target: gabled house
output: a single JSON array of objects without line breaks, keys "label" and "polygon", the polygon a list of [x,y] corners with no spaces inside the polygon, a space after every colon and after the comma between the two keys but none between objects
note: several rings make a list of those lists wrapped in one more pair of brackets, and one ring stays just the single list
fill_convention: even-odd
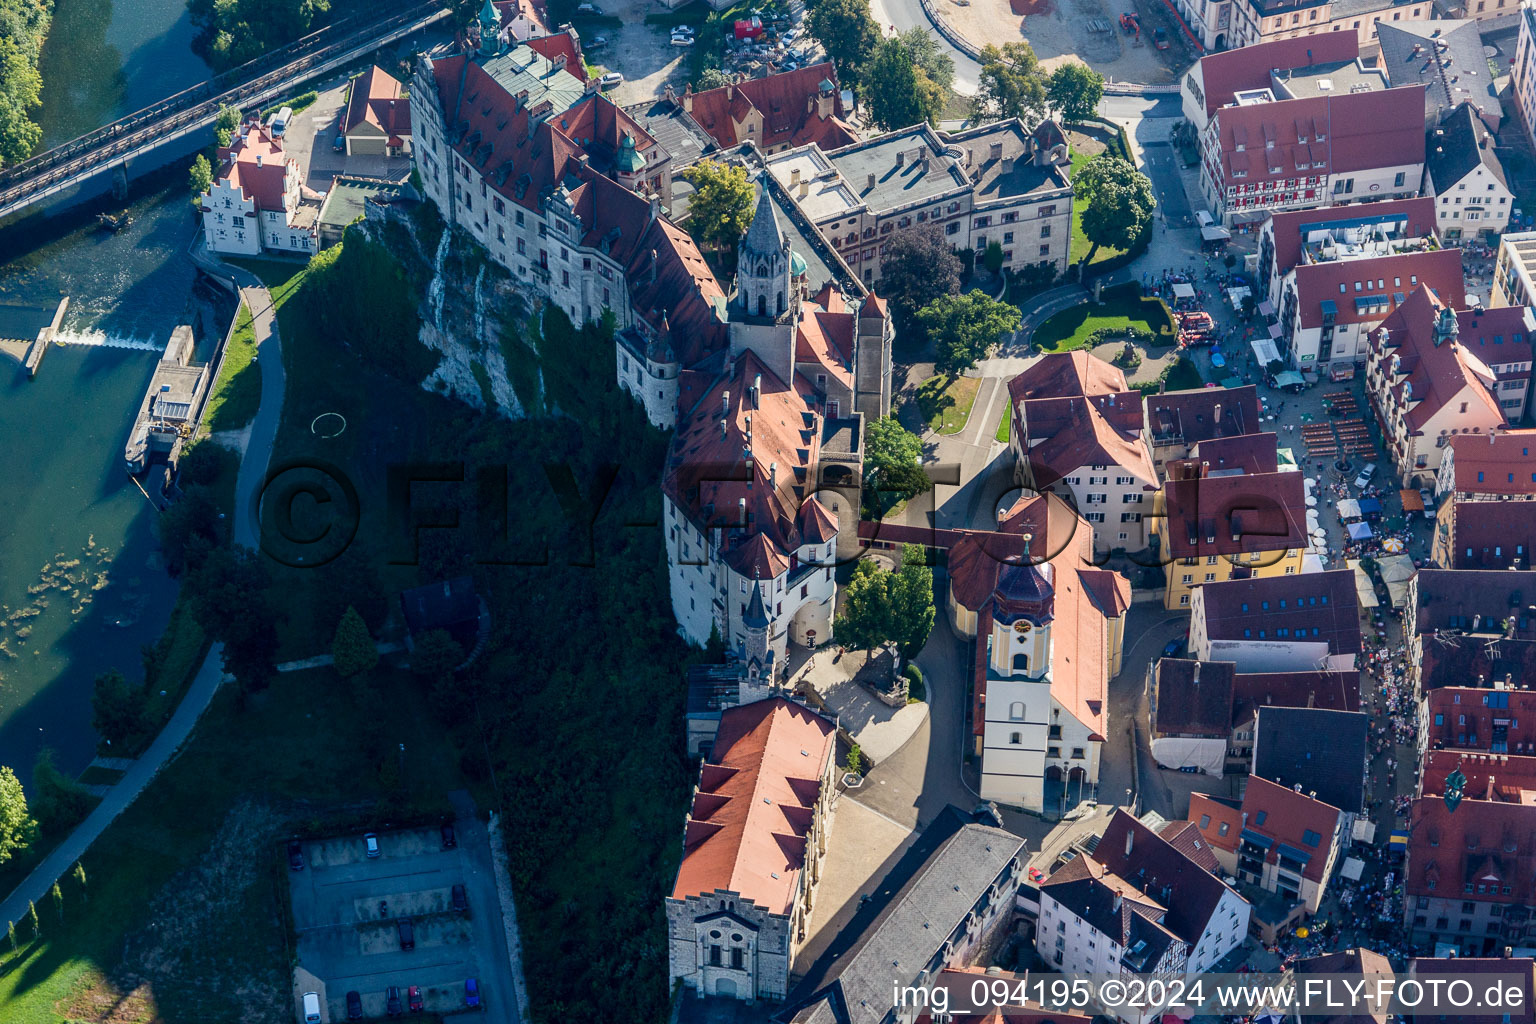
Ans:
[{"label": "gabled house", "polygon": [[1424,251],[1438,244],[1434,196],[1419,196],[1372,203],[1280,212],[1276,212],[1259,227],[1258,276],[1264,294],[1278,310],[1283,286],[1298,267],[1319,263],[1385,256],[1401,252]]},{"label": "gabled house", "polygon": [[804,941],[827,841],[836,739],[836,722],[782,696],[724,710],[710,757],[703,765],[685,828],[682,857],[672,892],[666,900],[670,981],[702,994],[746,1000],[782,1000],[787,994],[794,955]]},{"label": "gabled house", "polygon": [[1507,421],[1498,394],[1499,381],[1494,371],[1460,339],[1460,317],[1422,284],[1371,334],[1367,365],[1366,388],[1396,473],[1406,487],[1428,487],[1438,473],[1446,442],[1454,434],[1482,434],[1505,427]]},{"label": "gabled house", "polygon": [[828,151],[856,142],[858,137],[846,120],[849,113],[844,107],[833,64],[825,62],[760,78],[738,81],[713,89],[694,92],[691,85],[679,96],[668,85],[664,99],[679,106],[720,148],[730,148],[749,141],[766,154],[811,144]]},{"label": "gabled house", "polygon": [[1189,657],[1205,661],[1233,661],[1238,673],[1259,673],[1316,671],[1321,666],[1334,670],[1352,670],[1362,649],[1358,594],[1352,570],[1338,569],[1323,572],[1246,578],[1204,585],[1196,592],[1191,603]]},{"label": "gabled house", "polygon": [[[1403,20],[1380,26],[1381,66],[1393,86],[1422,84],[1425,88],[1424,125],[1432,127],[1461,105],[1466,104],[1491,132],[1498,132],[1503,117],[1496,81],[1489,73],[1479,25],[1475,21],[1441,17],[1433,20]],[[1487,0],[1472,0],[1475,5]],[[1436,193],[1426,189],[1428,196]]]},{"label": "gabled house", "polygon": [[411,136],[410,101],[404,96],[401,82],[376,65],[350,80],[348,102],[343,115],[341,130],[347,155],[399,156],[409,151]]},{"label": "gabled house", "polygon": [[[1508,227],[1514,199],[1498,154],[1492,133],[1470,101],[1464,101],[1444,113],[1428,132],[1423,194],[1436,196],[1437,220],[1443,237],[1451,245],[1462,240],[1498,236]],[[1492,109],[1499,110],[1495,97]]]},{"label": "gabled house", "polygon": [[1344,814],[1354,818],[1362,813],[1365,801],[1365,776],[1370,719],[1366,713],[1310,707],[1296,708],[1269,706],[1258,709],[1251,775],[1290,788],[1301,787],[1301,791],[1339,809]]},{"label": "gabled house", "polygon": [[319,250],[318,222],[321,205],[319,197],[303,189],[298,162],[286,156],[283,140],[257,121],[244,124],[229,146],[218,149],[215,175],[208,191],[200,197],[204,238],[209,251],[223,254],[252,256],[267,251],[286,253],[312,253]]},{"label": "gabled house", "polygon": [[1016,481],[1028,489],[1054,492],[1070,500],[1093,528],[1096,550],[1141,550],[1147,546],[1150,534],[1147,519],[1160,482],[1144,432],[1145,418],[1141,395],[1127,387],[1122,371],[1082,349],[1074,352],[1047,354],[1008,383],[1012,425],[1009,444],[1014,461]]},{"label": "gabled house", "polygon": [[1165,479],[1167,464],[1190,457],[1195,447],[1203,442],[1220,438],[1241,436],[1258,430],[1261,424],[1256,386],[1248,385],[1237,388],[1202,388],[1182,391],[1158,392],[1147,395],[1143,403],[1146,438],[1159,479]]},{"label": "gabled house", "polygon": [[1405,632],[1407,641],[1409,676],[1418,693],[1442,687],[1488,687],[1536,678],[1536,616],[1531,612],[1531,595],[1536,593],[1536,571],[1421,568],[1409,582]]}]

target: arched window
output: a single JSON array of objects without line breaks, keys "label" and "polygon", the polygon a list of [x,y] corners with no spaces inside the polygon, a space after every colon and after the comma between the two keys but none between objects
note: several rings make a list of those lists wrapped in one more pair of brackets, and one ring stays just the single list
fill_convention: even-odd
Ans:
[{"label": "arched window", "polygon": [[777,312],[782,314],[785,311],[786,305],[784,293],[780,291],[777,297]]},{"label": "arched window", "polygon": [[1025,704],[1022,702],[1012,702],[1010,705],[1009,716],[1012,721],[1024,721],[1026,717],[1025,710]]},{"label": "arched window", "polygon": [[760,316],[765,315],[766,309],[766,297],[760,294],[757,301],[758,308],[756,313]]},{"label": "arched window", "polygon": [[1024,653],[1018,653],[1013,656],[1012,664],[1013,670],[1024,671],[1028,671],[1029,667],[1028,660],[1028,655]]},{"label": "arched window", "polygon": [[1012,732],[1010,735],[1010,745],[1021,745],[1022,741],[1022,734],[1019,732]]}]

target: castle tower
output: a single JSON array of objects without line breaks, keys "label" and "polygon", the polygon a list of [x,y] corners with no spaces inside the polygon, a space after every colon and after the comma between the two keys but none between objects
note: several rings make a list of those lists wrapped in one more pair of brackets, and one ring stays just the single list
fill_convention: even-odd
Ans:
[{"label": "castle tower", "polygon": [[767,614],[761,581],[754,581],[750,600],[742,621],[746,631],[741,656],[743,674],[740,685],[742,703],[764,698],[775,683],[776,668],[770,642],[771,623]]},{"label": "castle tower", "polygon": [[634,138],[627,130],[622,136],[615,162],[615,167],[620,184],[631,191],[639,191],[646,168],[645,160],[638,152]]},{"label": "castle tower", "polygon": [[857,336],[855,378],[856,387],[855,406],[869,422],[889,415],[892,397],[893,325],[886,302],[871,291],[863,301],[857,315]]},{"label": "castle tower", "polygon": [[732,360],[747,351],[753,351],[785,384],[793,380],[795,336],[800,301],[791,288],[792,255],[789,243],[779,224],[765,175],[758,181],[759,197],[753,219],[738,248],[737,293],[729,312]]},{"label": "castle tower", "polygon": [[486,0],[477,19],[480,33],[479,52],[482,56],[493,56],[501,52],[501,16],[491,0]]}]

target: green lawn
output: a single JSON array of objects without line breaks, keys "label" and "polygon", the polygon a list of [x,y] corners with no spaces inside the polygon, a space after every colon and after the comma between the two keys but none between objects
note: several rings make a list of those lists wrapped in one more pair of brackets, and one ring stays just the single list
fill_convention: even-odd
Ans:
[{"label": "green lawn", "polygon": [[[1071,264],[1076,264],[1085,258],[1094,246],[1083,233],[1081,227],[1083,210],[1087,207],[1086,200],[1074,196],[1072,223],[1072,235],[1069,256]],[[1108,246],[1101,246],[1094,255],[1092,266],[1121,255],[1127,250]],[[1092,157],[1078,152],[1073,152],[1071,156],[1071,176],[1075,181],[1080,170]]]},{"label": "green lawn", "polygon": [[1010,442],[1011,434],[1011,403],[1005,402],[997,429],[995,433],[995,439],[999,442],[1006,444]]},{"label": "green lawn", "polygon": [[959,377],[952,379],[942,374],[929,379],[919,386],[917,399],[930,429],[940,434],[949,435],[958,433],[964,429],[969,417],[980,383],[980,377]]},{"label": "green lawn", "polygon": [[212,432],[241,429],[253,419],[260,405],[262,384],[259,366],[255,362],[256,348],[252,314],[242,301],[237,314],[237,325],[229,340],[218,378],[214,383],[203,417],[203,428]]},{"label": "green lawn", "polygon": [[1093,332],[1101,329],[1122,330],[1133,327],[1155,333],[1160,325],[1148,318],[1148,306],[1137,301],[1114,298],[1107,302],[1096,304],[1090,303],[1068,309],[1050,318],[1034,332],[1033,340],[1043,351],[1066,351],[1082,347]]}]

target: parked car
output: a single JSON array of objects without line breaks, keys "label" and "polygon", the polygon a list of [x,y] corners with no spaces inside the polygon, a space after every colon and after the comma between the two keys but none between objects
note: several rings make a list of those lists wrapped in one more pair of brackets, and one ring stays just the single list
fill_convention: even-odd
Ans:
[{"label": "parked car", "polygon": [[443,849],[451,849],[456,847],[456,837],[454,827],[452,823],[441,825],[440,836],[441,834],[441,844]]},{"label": "parked car", "polygon": [[379,857],[381,853],[377,834],[372,833],[368,833],[363,836],[366,857],[371,859]]},{"label": "parked car", "polygon": [[695,27],[688,25],[679,25],[673,27],[671,31],[672,35],[683,35],[694,36],[696,32]]},{"label": "parked car", "polygon": [[1419,492],[1425,508],[1426,513],[1431,513],[1435,506],[1433,492],[1428,489],[1421,489]]},{"label": "parked car", "polygon": [[1376,469],[1376,463],[1367,463],[1361,470],[1354,482],[1355,487],[1360,488],[1366,487],[1373,475]]},{"label": "parked car", "polygon": [[420,987],[419,985],[411,985],[408,990],[408,1001],[409,1011],[413,1013],[424,1011],[424,1003]]},{"label": "parked car", "polygon": [[302,845],[298,839],[288,841],[287,849],[288,862],[291,870],[296,871],[301,871],[304,867],[304,861],[302,849]]},{"label": "parked car", "polygon": [[318,992],[305,992],[302,998],[303,1011],[305,1024],[320,1024],[322,1017]]},{"label": "parked car", "polygon": [[363,1012],[360,993],[356,991],[350,991],[346,993],[346,1011],[348,1020],[358,1020],[363,1018]]},{"label": "parked car", "polygon": [[1168,642],[1163,649],[1162,656],[1166,658],[1175,658],[1182,652],[1184,644],[1183,639],[1175,639]]},{"label": "parked car", "polygon": [[602,49],[608,46],[609,40],[604,36],[595,36],[593,39],[583,44],[585,50],[589,52]]},{"label": "parked car", "polygon": [[600,80],[600,87],[604,89],[616,87],[624,81],[624,77],[621,72],[611,71],[602,76]]},{"label": "parked car", "polygon": [[478,1007],[481,1005],[477,979],[473,977],[468,977],[465,983],[465,1002],[467,1007]]},{"label": "parked car", "polygon": [[333,151],[338,153],[344,151],[346,147],[346,139],[343,133],[338,130],[333,141]]},{"label": "parked car", "polygon": [[414,949],[413,920],[408,917],[398,919],[397,925],[400,947],[402,951],[409,951]]},{"label": "parked car", "polygon": [[670,41],[671,46],[684,47],[692,46],[694,41],[693,37],[686,35],[672,34]]},{"label": "parked car", "polygon": [[584,2],[577,5],[577,13],[590,16],[602,16],[604,13],[603,8],[591,3]]},{"label": "parked car", "polygon": [[401,1015],[403,1006],[398,986],[389,986],[386,995],[386,1011],[388,1016],[395,1017]]},{"label": "parked car", "polygon": [[453,885],[451,890],[452,908],[455,911],[462,912],[467,910],[467,895],[465,886],[461,883]]},{"label": "parked car", "polygon": [[1155,47],[1159,50],[1165,50],[1169,49],[1170,43],[1167,32],[1162,26],[1156,26],[1153,34]]}]

